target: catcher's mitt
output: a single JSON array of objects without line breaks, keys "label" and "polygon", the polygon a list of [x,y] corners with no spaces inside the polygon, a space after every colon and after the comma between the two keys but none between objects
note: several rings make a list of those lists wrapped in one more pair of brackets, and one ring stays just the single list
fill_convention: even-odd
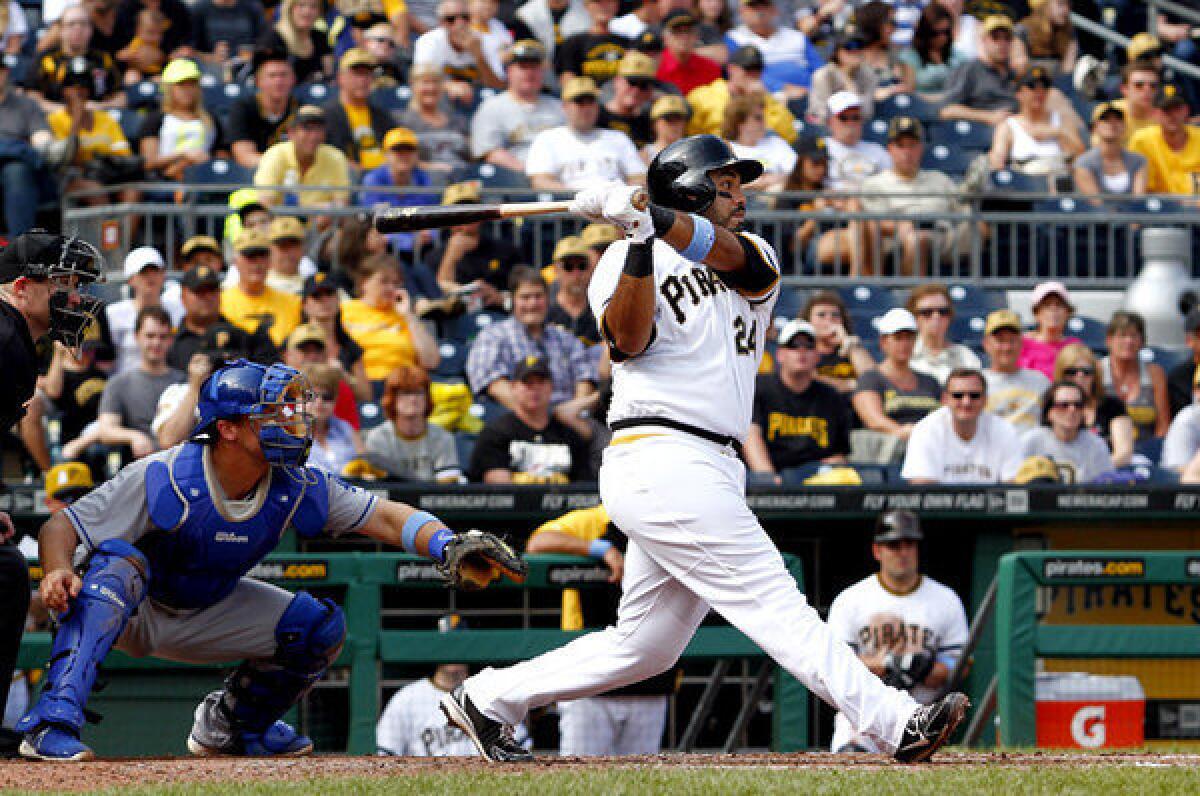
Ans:
[{"label": "catcher's mitt", "polygon": [[470,591],[483,589],[504,575],[518,583],[524,582],[528,569],[527,564],[508,545],[492,534],[476,530],[471,530],[457,535],[447,543],[443,553],[443,561],[436,566],[452,588]]},{"label": "catcher's mitt", "polygon": [[927,650],[901,655],[888,654],[885,658],[884,665],[885,671],[883,680],[887,685],[904,690],[909,690],[923,682],[933,668],[934,658]]}]

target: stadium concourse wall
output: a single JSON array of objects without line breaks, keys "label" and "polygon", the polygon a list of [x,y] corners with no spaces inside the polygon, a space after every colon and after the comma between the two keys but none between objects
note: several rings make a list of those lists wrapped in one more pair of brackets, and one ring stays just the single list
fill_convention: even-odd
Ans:
[{"label": "stadium concourse wall", "polygon": [[[872,487],[750,487],[748,502],[782,550],[797,557],[791,564],[811,603],[824,613],[838,592],[877,569],[869,548],[873,524],[880,511],[904,507],[920,514],[927,537],[921,547],[921,570],[955,589],[971,614],[980,606],[1005,554],[1018,550],[1200,550],[1200,533],[1196,521],[1200,489],[1175,485],[1056,487],[920,487],[881,485]],[[373,483],[368,488],[438,514],[455,528],[477,527],[505,534],[519,547],[538,525],[567,511],[593,505],[599,500],[593,485],[550,487],[447,486]],[[348,582],[341,597],[351,617],[378,614],[380,586],[397,583],[399,557],[366,540],[321,540],[299,544],[289,533],[280,548],[305,555],[284,561],[302,567],[307,562],[334,566],[335,554],[358,550],[363,556],[328,571]],[[824,708],[809,709],[805,727],[773,716],[773,743],[780,749],[819,744],[828,738],[830,714]],[[10,511],[20,528],[32,532],[45,518],[43,494],[37,486],[14,485],[9,494],[0,495],[0,509]],[[985,631],[975,651],[966,687],[977,705],[997,669],[996,634]],[[348,749],[368,752],[379,690],[359,687],[357,678],[349,684],[358,701]],[[386,654],[413,660],[444,644],[427,633],[411,646],[400,636],[381,636],[378,647]],[[1200,611],[1174,617],[1171,606],[1161,601],[1133,620],[1142,623],[1186,621],[1200,626]],[[49,638],[34,636],[22,651],[22,666],[43,665]],[[562,641],[566,636],[531,632],[523,652],[535,652]],[[1071,622],[1084,613],[1104,610],[1104,605],[1083,601],[1070,607]],[[265,573],[305,588],[322,583],[288,575],[287,569]],[[1200,581],[1195,581],[1180,599],[1190,604],[1200,600]],[[342,665],[358,654],[366,662],[367,651],[352,644],[343,652]],[[414,617],[415,627],[431,628],[433,615],[427,611]],[[216,682],[210,672],[195,686],[200,696]],[[1187,686],[1198,693],[1185,695],[1200,704],[1199,675]],[[713,636],[713,643],[734,643],[727,637]],[[990,730],[979,743],[994,743]],[[434,663],[440,656],[431,654],[423,660]],[[402,602],[417,591],[401,592]],[[457,640],[449,648],[461,654]]]}]

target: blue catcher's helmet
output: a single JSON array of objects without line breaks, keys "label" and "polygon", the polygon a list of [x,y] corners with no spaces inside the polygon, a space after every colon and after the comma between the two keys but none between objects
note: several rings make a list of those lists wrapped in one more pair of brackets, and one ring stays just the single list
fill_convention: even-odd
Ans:
[{"label": "blue catcher's helmet", "polygon": [[309,391],[307,382],[299,371],[281,364],[267,366],[239,359],[225,364],[208,377],[201,387],[197,405],[199,420],[192,437],[206,433],[217,420],[249,417],[259,421],[258,437],[267,461],[274,465],[297,466],[306,462],[312,440],[312,418],[308,411]]}]

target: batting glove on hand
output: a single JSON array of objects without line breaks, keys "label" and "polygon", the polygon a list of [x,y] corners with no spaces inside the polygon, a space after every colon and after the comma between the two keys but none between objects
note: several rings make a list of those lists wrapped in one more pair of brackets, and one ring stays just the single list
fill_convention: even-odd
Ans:
[{"label": "batting glove on hand", "polygon": [[619,187],[620,183],[601,183],[577,192],[570,203],[570,213],[584,217],[591,221],[595,222],[603,220],[603,212],[606,199],[615,187]]},{"label": "batting glove on hand", "polygon": [[436,566],[452,588],[473,591],[485,588],[500,577],[505,576],[517,583],[524,582],[528,569],[526,562],[515,553],[511,547],[492,534],[476,530],[470,530],[464,533],[455,535],[447,544],[443,552],[444,560]]},{"label": "batting glove on hand", "polygon": [[904,690],[910,690],[915,686],[921,684],[929,674],[934,662],[933,656],[925,650],[901,655],[889,653],[885,656],[884,667],[885,671],[883,679],[885,684]]},{"label": "batting glove on hand", "polygon": [[634,203],[635,198],[644,191],[641,187],[621,185],[609,189],[604,205],[603,218],[623,229],[626,239],[636,243],[642,243],[652,238],[654,233],[653,221],[647,209],[638,209]]}]

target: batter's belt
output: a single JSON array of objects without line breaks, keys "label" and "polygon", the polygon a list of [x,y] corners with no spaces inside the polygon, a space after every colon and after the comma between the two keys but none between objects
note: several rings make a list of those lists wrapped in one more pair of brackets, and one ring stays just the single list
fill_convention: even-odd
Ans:
[{"label": "batter's belt", "polygon": [[738,447],[738,441],[733,437],[719,434],[702,428],[668,418],[658,417],[638,417],[617,420],[610,423],[610,427],[614,432],[631,428],[644,427],[649,426],[667,428],[680,431],[723,446]]}]

